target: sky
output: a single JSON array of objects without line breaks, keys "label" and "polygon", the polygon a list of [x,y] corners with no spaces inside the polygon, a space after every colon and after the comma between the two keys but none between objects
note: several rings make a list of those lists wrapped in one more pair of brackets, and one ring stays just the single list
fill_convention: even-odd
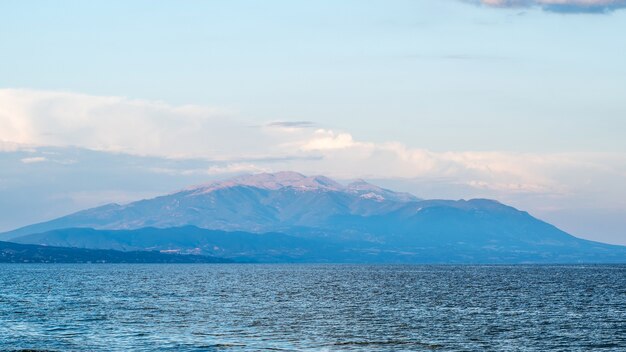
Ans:
[{"label": "sky", "polygon": [[0,215],[0,232],[109,202],[128,202],[243,173],[291,170],[309,174],[323,174],[343,181],[359,178],[425,198],[493,198],[524,210],[581,238],[626,245],[626,70],[626,0],[375,0],[291,1],[26,1],[0,1]]}]

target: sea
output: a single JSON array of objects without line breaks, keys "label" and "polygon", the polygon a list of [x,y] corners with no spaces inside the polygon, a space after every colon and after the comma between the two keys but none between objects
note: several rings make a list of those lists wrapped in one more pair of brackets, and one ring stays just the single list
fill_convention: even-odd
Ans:
[{"label": "sea", "polygon": [[626,265],[572,265],[554,266],[532,265],[497,266],[445,265],[387,265],[131,264],[1,264],[0,269],[0,351],[543,351],[626,351]]}]

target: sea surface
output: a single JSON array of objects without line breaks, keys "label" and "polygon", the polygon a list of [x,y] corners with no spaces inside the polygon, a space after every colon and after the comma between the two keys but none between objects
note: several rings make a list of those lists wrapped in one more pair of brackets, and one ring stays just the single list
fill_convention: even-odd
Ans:
[{"label": "sea surface", "polygon": [[71,351],[626,351],[626,266],[605,265],[591,266],[486,266],[292,265],[201,264],[197,265],[55,264],[2,264],[0,268],[0,351],[36,350]]}]

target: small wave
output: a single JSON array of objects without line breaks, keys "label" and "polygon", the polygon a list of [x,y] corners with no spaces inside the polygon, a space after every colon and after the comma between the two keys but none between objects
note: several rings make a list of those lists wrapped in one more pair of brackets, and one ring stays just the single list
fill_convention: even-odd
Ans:
[{"label": "small wave", "polygon": [[342,341],[336,342],[331,345],[336,346],[391,346],[407,346],[405,345],[418,346],[423,348],[432,349],[436,349],[443,348],[443,345],[437,344],[426,343],[417,341],[397,340],[383,340],[379,341]]},{"label": "small wave", "polygon": [[216,343],[211,345],[205,346],[202,347],[215,348],[222,349],[229,348],[244,347],[247,345],[240,343],[228,343],[224,342],[226,343]]}]

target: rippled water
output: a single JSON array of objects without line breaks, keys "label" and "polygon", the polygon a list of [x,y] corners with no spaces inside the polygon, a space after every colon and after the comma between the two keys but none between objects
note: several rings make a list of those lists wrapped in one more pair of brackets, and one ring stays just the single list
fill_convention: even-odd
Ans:
[{"label": "rippled water", "polygon": [[263,350],[370,351],[549,351],[626,351],[626,266],[404,266],[288,265],[41,265],[0,265],[0,350],[39,349],[58,351],[251,351]]}]

